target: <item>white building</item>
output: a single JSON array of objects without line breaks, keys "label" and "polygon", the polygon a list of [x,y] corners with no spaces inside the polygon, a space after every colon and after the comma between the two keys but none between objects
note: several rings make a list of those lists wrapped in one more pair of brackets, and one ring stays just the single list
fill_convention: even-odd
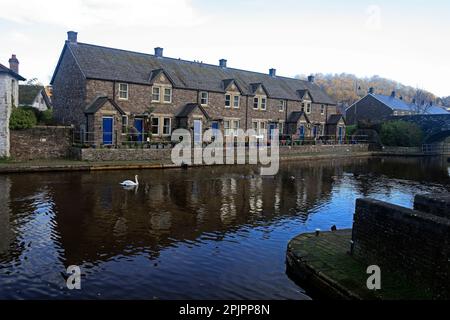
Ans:
[{"label": "white building", "polygon": [[9,122],[11,111],[13,106],[18,106],[19,88],[19,81],[27,80],[18,74],[19,62],[14,54],[12,56],[9,60],[10,68],[5,67],[4,65],[0,64],[0,158],[6,157],[10,157],[10,141]]}]

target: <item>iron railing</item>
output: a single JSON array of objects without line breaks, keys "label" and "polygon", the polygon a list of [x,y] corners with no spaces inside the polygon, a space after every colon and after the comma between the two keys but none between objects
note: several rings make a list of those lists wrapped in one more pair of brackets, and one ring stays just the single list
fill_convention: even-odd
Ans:
[{"label": "iron railing", "polygon": [[[171,148],[179,141],[171,141],[171,136],[160,137],[147,133],[123,133],[115,131],[111,132],[93,131],[95,132],[74,131],[72,142],[73,146],[84,148],[95,148],[99,147],[104,148]],[[362,144],[366,144],[371,143],[368,136],[337,137],[335,136],[303,137],[296,135],[280,135],[279,144],[281,146],[319,145]],[[270,139],[266,142],[270,145]],[[246,145],[249,145],[247,139]],[[257,144],[261,143],[260,139]]]}]

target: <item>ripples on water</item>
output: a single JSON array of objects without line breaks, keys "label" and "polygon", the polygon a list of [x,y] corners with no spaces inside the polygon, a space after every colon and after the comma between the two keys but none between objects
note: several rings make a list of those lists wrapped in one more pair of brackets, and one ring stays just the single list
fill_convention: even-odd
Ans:
[{"label": "ripples on water", "polygon": [[[449,167],[443,159],[372,159],[283,163],[276,177],[258,177],[254,167],[222,167],[139,172],[141,185],[137,190],[124,190],[117,183],[135,174],[129,171],[93,173],[61,173],[0,176],[0,299],[53,298],[66,299],[77,298],[144,299],[306,299],[307,295],[286,276],[284,259],[287,242],[296,234],[317,229],[327,230],[334,224],[341,228],[351,227],[355,198],[367,196],[411,207],[414,194],[450,190]],[[82,270],[82,291],[70,291],[65,288],[66,268],[70,265],[79,265]]]}]

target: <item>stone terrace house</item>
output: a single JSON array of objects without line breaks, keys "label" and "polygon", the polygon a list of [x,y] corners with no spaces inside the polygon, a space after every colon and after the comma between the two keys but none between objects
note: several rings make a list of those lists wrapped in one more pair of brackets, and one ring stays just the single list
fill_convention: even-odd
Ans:
[{"label": "stone terrace house", "polygon": [[[307,81],[277,76],[274,68],[267,74],[228,68],[226,60],[222,59],[218,66],[164,57],[162,48],[155,48],[154,55],[116,49],[81,43],[77,41],[77,33],[70,31],[52,78],[54,116],[60,124],[73,125],[80,131],[89,132],[88,136],[97,144],[111,144],[124,139],[124,134],[132,128],[134,133],[139,132],[137,141],[144,141],[147,133],[151,133],[152,139],[170,139],[171,132],[177,128],[187,128],[198,134],[209,128],[220,129],[227,135],[233,135],[238,128],[245,130],[253,128],[262,134],[267,130],[277,128],[285,134],[302,135],[306,137],[325,135],[328,118],[336,113],[336,104],[314,81],[313,76]],[[295,123],[290,123],[288,131],[286,124],[287,119],[293,119],[292,113],[302,113]],[[334,136],[338,135],[338,130],[331,132]]]}]

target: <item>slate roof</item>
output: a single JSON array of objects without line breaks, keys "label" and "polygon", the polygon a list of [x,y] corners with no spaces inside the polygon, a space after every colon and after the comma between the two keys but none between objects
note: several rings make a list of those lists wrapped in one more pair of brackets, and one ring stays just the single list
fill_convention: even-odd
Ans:
[{"label": "slate roof", "polygon": [[184,118],[188,117],[197,107],[209,120],[211,118],[201,105],[194,103],[189,103],[184,106],[176,116],[180,118]]},{"label": "slate roof", "polygon": [[328,119],[327,124],[331,124],[335,125],[338,124],[341,119],[345,119],[343,117],[343,115],[339,114],[332,114]]},{"label": "slate roof", "polygon": [[[274,77],[266,74],[230,68],[223,68],[219,66],[165,57],[157,57],[153,55],[122,50],[81,43],[74,43],[66,42],[64,49],[72,52],[81,70],[86,78],[95,79],[117,81],[140,84],[149,84],[152,70],[163,69],[170,77],[175,88],[202,90],[214,92],[224,92],[224,80],[233,78],[245,95],[253,95],[251,84],[262,83],[269,97],[273,98],[300,101],[297,90],[308,89],[315,103],[336,104],[318,85],[307,81],[278,76]],[[59,67],[59,62],[52,79],[52,84]]]},{"label": "slate roof", "polygon": [[116,109],[121,115],[125,115],[126,113],[111,99],[105,96],[101,96],[103,97],[98,97],[89,105],[85,111],[86,114],[95,114],[106,102],[110,102]]},{"label": "slate roof", "polygon": [[309,119],[306,114],[302,111],[294,111],[293,113],[292,111],[287,120],[287,123],[297,123],[301,117],[303,115],[304,115],[307,121],[307,123],[310,123]]},{"label": "slate roof", "polygon": [[10,75],[18,80],[23,81],[27,80],[21,76],[20,75],[16,73],[12,70],[1,64],[0,65],[0,73],[6,73]]},{"label": "slate roof", "polygon": [[[406,102],[406,101],[399,99],[395,97],[382,95],[378,94],[369,94],[393,110],[408,111],[408,112],[416,110],[417,107],[412,104]],[[430,105],[425,107],[420,108],[427,111],[424,112],[427,114],[447,114],[448,112],[442,108],[435,106]]]}]

